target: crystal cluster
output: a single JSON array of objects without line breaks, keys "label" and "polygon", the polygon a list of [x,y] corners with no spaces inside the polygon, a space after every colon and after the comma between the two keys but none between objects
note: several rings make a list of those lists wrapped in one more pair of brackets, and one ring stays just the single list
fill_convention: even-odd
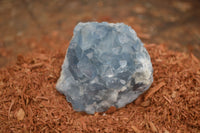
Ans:
[{"label": "crystal cluster", "polygon": [[116,23],[116,24],[104,22],[103,23],[91,22],[86,23],[80,23],[75,27],[74,31],[74,35],[70,43],[62,68],[61,74],[56,86],[57,90],[66,96],[67,101],[71,103],[74,110],[79,111],[83,111],[89,114],[93,114],[96,112],[101,112],[106,111],[109,107],[114,106],[117,108],[123,107],[127,104],[135,100],[138,96],[149,88],[153,81],[153,70],[150,57],[147,51],[144,47],[142,42],[137,36],[135,31],[130,27],[122,23]]}]

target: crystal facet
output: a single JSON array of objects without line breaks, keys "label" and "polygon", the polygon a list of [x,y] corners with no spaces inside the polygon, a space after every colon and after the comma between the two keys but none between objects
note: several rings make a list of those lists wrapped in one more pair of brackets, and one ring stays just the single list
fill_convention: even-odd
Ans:
[{"label": "crystal facet", "polygon": [[74,35],[70,43],[62,68],[61,75],[58,81],[56,86],[57,90],[65,95],[68,102],[70,102],[76,111],[83,111],[89,114],[93,114],[96,112],[101,112],[106,111],[109,107],[114,106],[117,108],[123,107],[134,100],[141,94],[149,88],[153,81],[153,70],[149,54],[143,46],[143,44],[137,36],[135,31],[130,27],[122,23],[116,23],[116,24],[104,22],[103,23],[91,22],[86,23],[80,23],[75,27],[74,31]]}]

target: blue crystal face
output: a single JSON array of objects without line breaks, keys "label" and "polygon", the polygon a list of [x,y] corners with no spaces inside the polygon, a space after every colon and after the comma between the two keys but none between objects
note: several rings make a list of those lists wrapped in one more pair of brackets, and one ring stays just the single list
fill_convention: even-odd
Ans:
[{"label": "blue crystal face", "polygon": [[74,31],[74,35],[71,41],[63,64],[61,74],[56,86],[57,90],[65,95],[68,102],[70,102],[76,111],[83,111],[89,114],[93,114],[96,112],[101,112],[106,111],[109,107],[114,106],[118,108],[123,107],[127,104],[135,100],[138,96],[149,88],[153,81],[153,70],[149,54],[143,46],[143,44],[137,36],[135,31],[130,27],[122,23],[116,23],[116,24],[104,22],[103,23],[91,22],[86,23],[80,23],[75,27]]}]

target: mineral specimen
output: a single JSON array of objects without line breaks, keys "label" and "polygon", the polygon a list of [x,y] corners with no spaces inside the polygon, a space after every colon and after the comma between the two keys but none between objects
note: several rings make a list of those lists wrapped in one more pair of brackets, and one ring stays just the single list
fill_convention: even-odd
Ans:
[{"label": "mineral specimen", "polygon": [[61,75],[58,81],[56,86],[57,90],[65,95],[68,102],[70,102],[76,111],[83,111],[89,114],[93,114],[96,112],[101,112],[106,111],[109,107],[114,106],[117,108],[123,107],[127,104],[135,100],[138,96],[149,88],[153,81],[153,70],[149,54],[143,46],[143,44],[137,36],[135,31],[130,27],[122,23],[116,23],[116,24],[104,22],[103,23],[91,22],[86,23],[80,23],[75,27],[74,31],[74,35],[70,43],[62,68]]}]

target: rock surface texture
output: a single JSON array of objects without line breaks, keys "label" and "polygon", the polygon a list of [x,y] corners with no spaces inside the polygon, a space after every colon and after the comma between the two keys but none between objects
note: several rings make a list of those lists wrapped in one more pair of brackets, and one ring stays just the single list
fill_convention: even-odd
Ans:
[{"label": "rock surface texture", "polygon": [[76,111],[83,111],[89,114],[93,114],[96,112],[101,112],[106,111],[109,107],[114,106],[117,108],[123,107],[127,104],[133,101],[142,93],[148,89],[151,85],[153,81],[153,70],[150,57],[143,44],[137,36],[134,30],[130,27],[122,23],[116,23],[116,24],[104,22],[103,23],[91,22],[86,23],[80,23],[75,27],[74,31],[74,35],[70,43],[62,68],[61,75],[58,81],[56,86],[57,90],[65,95],[68,102],[70,102]]}]

